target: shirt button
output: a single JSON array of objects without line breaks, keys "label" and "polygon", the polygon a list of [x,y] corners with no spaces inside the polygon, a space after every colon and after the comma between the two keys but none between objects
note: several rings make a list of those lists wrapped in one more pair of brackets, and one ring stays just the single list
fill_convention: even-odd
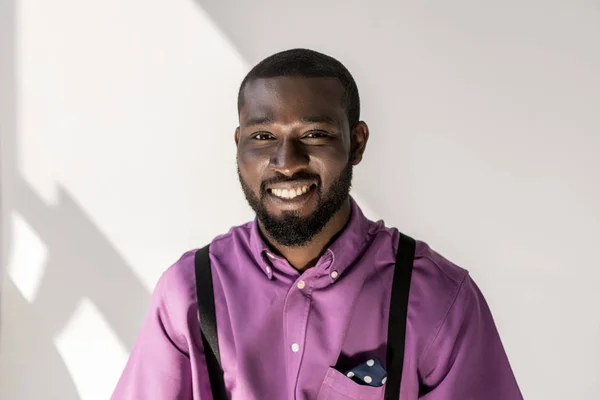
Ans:
[{"label": "shirt button", "polygon": [[301,280],[297,283],[297,287],[300,289],[304,289],[305,287],[305,282],[302,280]]},{"label": "shirt button", "polygon": [[339,273],[338,272],[334,270],[334,271],[331,272],[331,276],[334,280],[335,279],[339,276]]},{"label": "shirt button", "polygon": [[292,351],[295,353],[297,353],[299,350],[299,345],[297,343],[293,343],[291,347]]},{"label": "shirt button", "polygon": [[271,253],[268,252],[266,253],[268,257],[273,259],[274,257],[275,256]]},{"label": "shirt button", "polygon": [[271,269],[268,265],[266,268],[266,272],[269,273],[271,273]]}]

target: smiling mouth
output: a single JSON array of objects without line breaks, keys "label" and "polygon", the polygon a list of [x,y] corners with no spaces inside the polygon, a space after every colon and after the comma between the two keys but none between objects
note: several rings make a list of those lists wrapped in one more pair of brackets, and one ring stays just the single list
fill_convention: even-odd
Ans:
[{"label": "smiling mouth", "polygon": [[307,195],[311,193],[316,187],[315,183],[309,185],[305,185],[282,189],[274,188],[267,189],[267,192],[275,197],[285,200],[291,200],[299,198]]}]

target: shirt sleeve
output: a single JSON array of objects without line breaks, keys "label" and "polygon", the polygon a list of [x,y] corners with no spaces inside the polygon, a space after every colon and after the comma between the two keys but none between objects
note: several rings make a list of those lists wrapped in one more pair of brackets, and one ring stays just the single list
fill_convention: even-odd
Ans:
[{"label": "shirt sleeve", "polygon": [[112,396],[111,400],[162,400],[167,399],[192,400],[191,365],[186,342],[174,330],[171,321],[165,291],[167,275],[163,274],[155,288],[146,317],[133,349]]},{"label": "shirt sleeve", "polygon": [[462,282],[456,298],[431,345],[421,358],[419,368],[422,384],[419,399],[426,400],[454,400],[458,399],[487,400],[519,400],[523,399],[502,344],[490,310],[481,292],[472,279],[467,274]]}]

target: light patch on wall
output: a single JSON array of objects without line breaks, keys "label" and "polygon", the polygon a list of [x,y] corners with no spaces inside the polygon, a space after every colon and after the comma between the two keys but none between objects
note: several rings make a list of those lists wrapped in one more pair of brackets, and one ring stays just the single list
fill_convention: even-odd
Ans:
[{"label": "light patch on wall", "polygon": [[104,400],[109,398],[126,363],[128,355],[127,351],[117,338],[116,334],[101,314],[96,306],[87,298],[83,298],[79,303],[74,313],[63,329],[54,340],[58,351],[63,359],[70,373],[81,400],[91,400],[100,399]]},{"label": "light patch on wall", "polygon": [[47,247],[35,231],[19,213],[13,212],[11,216],[12,220],[11,224],[13,241],[12,250],[8,265],[8,273],[15,285],[27,301],[31,303],[34,301],[44,272],[48,253]]},{"label": "light patch on wall", "polygon": [[[46,202],[59,202],[62,188],[85,213],[87,218],[111,243],[147,290],[153,289],[161,273],[183,252],[198,246],[250,217],[237,182],[233,130],[238,123],[236,110],[238,86],[249,67],[225,34],[196,1],[105,0],[100,2],[23,0],[18,2],[17,25],[18,73],[18,158],[20,174]],[[219,196],[207,196],[205,187],[219,187]],[[195,185],[199,171],[211,171],[202,175],[202,185]],[[227,212],[208,212],[219,209]]]}]

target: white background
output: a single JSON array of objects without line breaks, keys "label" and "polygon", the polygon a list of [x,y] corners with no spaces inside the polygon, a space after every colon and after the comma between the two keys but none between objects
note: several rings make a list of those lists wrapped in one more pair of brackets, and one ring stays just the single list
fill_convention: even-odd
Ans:
[{"label": "white background", "polygon": [[205,245],[212,237],[253,217],[240,191],[235,169],[236,92],[240,81],[251,66],[269,54],[292,47],[310,47],[338,57],[353,72],[362,94],[363,116],[372,132],[364,163],[357,168],[353,194],[367,214],[420,239],[471,272],[488,299],[525,399],[600,399],[600,265],[597,255],[600,239],[600,9],[598,0],[418,1],[357,1],[107,0],[94,2],[77,0],[0,0],[0,87],[2,270],[0,353],[0,398],[6,400],[65,399],[108,399],[134,341],[158,275],[187,250]]}]

